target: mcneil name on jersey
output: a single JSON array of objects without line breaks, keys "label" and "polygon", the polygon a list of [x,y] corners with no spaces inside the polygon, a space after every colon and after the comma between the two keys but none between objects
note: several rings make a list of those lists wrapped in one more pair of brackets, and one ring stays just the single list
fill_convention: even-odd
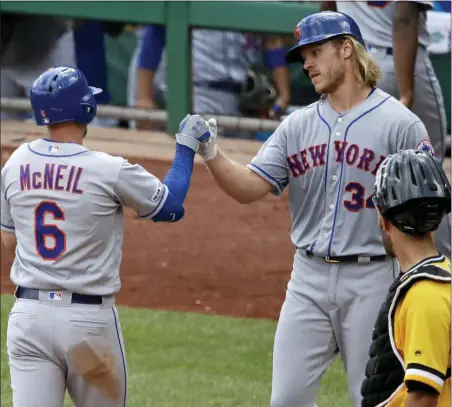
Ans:
[{"label": "mcneil name on jersey", "polygon": [[30,164],[22,165],[20,167],[20,183],[21,191],[32,190],[38,190],[42,189],[46,190],[63,191],[78,194],[83,194],[83,189],[79,188],[79,184],[83,171],[82,167],[64,165],[62,164],[46,163],[43,171],[34,171],[30,168]]}]

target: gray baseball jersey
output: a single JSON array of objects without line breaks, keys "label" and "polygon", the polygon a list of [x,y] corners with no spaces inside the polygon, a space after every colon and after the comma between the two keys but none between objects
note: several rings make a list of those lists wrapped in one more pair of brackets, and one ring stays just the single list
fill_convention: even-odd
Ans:
[{"label": "gray baseball jersey", "polygon": [[[322,100],[294,112],[283,121],[247,167],[273,185],[275,194],[280,194],[288,187],[290,211],[292,219],[292,243],[297,246],[292,271],[274,340],[271,407],[314,406],[316,393],[323,374],[340,351],[348,376],[350,396],[354,407],[360,407],[360,389],[368,356],[372,329],[378,311],[397,272],[396,260],[389,258],[369,258],[385,254],[372,197],[377,169],[386,156],[401,149],[414,148],[432,149],[426,130],[420,119],[392,97],[377,88],[363,101],[342,115],[334,111],[328,100]],[[328,256],[349,256],[360,256],[348,261],[324,259]]]},{"label": "gray baseball jersey", "polygon": [[[379,88],[396,98],[400,97],[392,49],[392,21],[395,10],[395,2],[387,1],[369,1],[365,2],[349,1],[337,1],[336,5],[338,10],[351,16],[358,24],[370,51],[380,68],[381,72],[381,77],[377,84]],[[446,132],[447,127],[444,100],[442,92],[447,90],[442,90],[439,83],[427,51],[430,41],[426,23],[427,13],[423,12],[419,14],[419,24],[418,37],[419,45],[414,70],[414,97],[411,109],[424,123],[438,160],[442,162],[444,157]],[[443,224],[436,234],[437,246],[443,254],[450,258],[451,254],[451,240],[450,231],[451,216],[443,218]],[[432,7],[433,2],[425,1],[415,1],[425,5],[426,10]]]},{"label": "gray baseball jersey", "polygon": [[23,145],[14,152],[3,168],[1,181],[1,229],[7,231],[15,231],[17,239],[16,255],[11,272],[11,280],[18,286],[42,289],[64,289],[82,294],[107,295],[118,292],[120,288],[119,270],[122,256],[123,230],[123,206],[133,208],[142,218],[151,218],[156,215],[165,202],[168,192],[165,185],[139,165],[133,165],[121,157],[114,157],[104,153],[91,151],[85,147],[74,143],[57,143],[43,138]]},{"label": "gray baseball jersey", "polygon": [[432,149],[425,127],[418,117],[393,98],[377,88],[366,100],[343,114],[337,114],[327,100],[316,102],[291,114],[282,122],[274,133],[265,143],[248,167],[275,186],[275,191],[278,195],[289,185],[290,211],[293,222],[291,238],[295,246],[322,256],[369,255],[381,255],[385,253],[378,227],[376,212],[372,200],[376,171],[385,157],[402,149],[415,148]]},{"label": "gray baseball jersey", "polygon": [[[337,11],[350,15],[354,19],[358,25],[365,41],[370,44],[379,47],[392,47],[392,22],[396,1],[337,1],[336,4]],[[429,33],[427,29],[427,12],[422,12],[419,17],[418,36],[419,44],[427,48],[430,43]],[[415,1],[426,6],[426,10],[433,7],[433,2],[429,1]]]}]

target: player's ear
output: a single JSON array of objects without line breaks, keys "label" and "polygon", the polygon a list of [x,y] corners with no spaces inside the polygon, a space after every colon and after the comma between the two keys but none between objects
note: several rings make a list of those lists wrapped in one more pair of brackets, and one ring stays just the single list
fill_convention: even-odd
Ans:
[{"label": "player's ear", "polygon": [[352,55],[354,51],[353,43],[351,39],[345,38],[341,46],[342,50],[342,54],[345,60],[351,58]]},{"label": "player's ear", "polygon": [[382,230],[387,233],[390,233],[395,226],[386,218],[380,215],[378,216],[381,216],[382,222]]}]

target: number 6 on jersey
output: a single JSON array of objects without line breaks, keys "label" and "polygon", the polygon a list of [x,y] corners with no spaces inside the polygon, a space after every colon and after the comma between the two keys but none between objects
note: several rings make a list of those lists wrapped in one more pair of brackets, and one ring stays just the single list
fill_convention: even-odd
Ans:
[{"label": "number 6 on jersey", "polygon": [[[46,215],[52,215],[55,220],[65,220],[65,216],[64,213],[57,203],[52,201],[41,201],[35,209],[34,214],[36,251],[43,260],[56,261],[66,252],[66,235],[56,224],[46,224],[45,219]],[[46,242],[46,239],[53,239],[53,246],[49,247]]]}]

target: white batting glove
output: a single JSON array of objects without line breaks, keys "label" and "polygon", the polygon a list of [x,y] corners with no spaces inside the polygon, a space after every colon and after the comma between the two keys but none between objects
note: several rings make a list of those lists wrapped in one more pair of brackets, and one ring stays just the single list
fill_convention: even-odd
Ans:
[{"label": "white batting glove", "polygon": [[196,152],[198,149],[201,143],[207,141],[210,137],[210,130],[208,126],[206,121],[199,115],[192,115],[188,114],[180,123],[179,131],[176,135],[176,140],[178,144],[184,145]]},{"label": "white batting glove", "polygon": [[217,154],[217,126],[216,119],[210,118],[206,123],[210,131],[210,137],[205,141],[200,144],[197,152],[203,159],[205,161],[211,160],[215,158]]}]

